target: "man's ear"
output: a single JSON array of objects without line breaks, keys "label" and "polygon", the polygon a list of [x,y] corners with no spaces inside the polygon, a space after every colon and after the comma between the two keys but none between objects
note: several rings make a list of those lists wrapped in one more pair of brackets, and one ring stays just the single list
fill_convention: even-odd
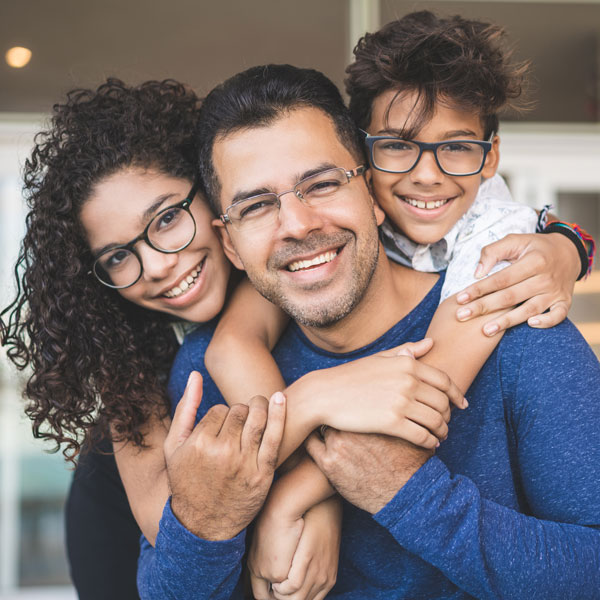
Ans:
[{"label": "man's ear", "polygon": [[225,254],[230,261],[237,269],[244,270],[244,267],[233,244],[226,226],[218,217],[212,221],[212,225],[219,237]]},{"label": "man's ear", "polygon": [[373,208],[376,220],[378,226],[382,224],[385,218],[385,214],[378,203],[373,191],[372,173],[372,169],[370,168],[364,173],[365,180],[373,206]]},{"label": "man's ear", "polygon": [[500,138],[496,134],[492,141],[492,147],[486,158],[483,168],[481,172],[481,176],[485,179],[489,179],[495,175],[498,168],[500,157],[500,153],[499,149],[500,145]]}]

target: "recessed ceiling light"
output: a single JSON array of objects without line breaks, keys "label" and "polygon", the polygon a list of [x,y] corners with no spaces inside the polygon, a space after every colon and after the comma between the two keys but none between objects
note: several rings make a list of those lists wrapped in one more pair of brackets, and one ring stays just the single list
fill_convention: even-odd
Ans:
[{"label": "recessed ceiling light", "polygon": [[7,51],[5,55],[5,59],[8,65],[14,68],[21,68],[27,65],[31,59],[32,53],[28,48],[16,46],[11,48]]}]

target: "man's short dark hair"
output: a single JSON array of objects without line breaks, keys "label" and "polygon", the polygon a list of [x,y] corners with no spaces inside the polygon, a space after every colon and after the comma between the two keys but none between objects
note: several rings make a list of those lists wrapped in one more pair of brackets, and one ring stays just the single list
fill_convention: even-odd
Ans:
[{"label": "man's short dark hair", "polygon": [[432,116],[437,102],[442,101],[480,115],[486,138],[498,129],[498,112],[507,107],[518,108],[516,100],[520,97],[528,64],[511,62],[511,53],[504,45],[505,31],[498,26],[457,16],[441,18],[428,11],[418,11],[391,22],[378,31],[361,38],[354,49],[355,61],[347,67],[346,90],[350,98],[350,111],[358,126],[365,129],[371,121],[373,101],[381,94],[389,90],[395,90],[399,93],[412,90],[418,94],[418,104],[403,137],[412,138]]},{"label": "man's short dark hair", "polygon": [[200,170],[207,198],[218,215],[221,211],[219,203],[220,183],[214,169],[212,155],[214,143],[217,138],[240,130],[267,126],[285,113],[298,108],[319,108],[331,118],[339,138],[358,162],[365,162],[364,142],[335,84],[319,71],[291,66],[270,64],[251,68],[231,77],[211,91],[204,101],[201,111],[199,134]]}]

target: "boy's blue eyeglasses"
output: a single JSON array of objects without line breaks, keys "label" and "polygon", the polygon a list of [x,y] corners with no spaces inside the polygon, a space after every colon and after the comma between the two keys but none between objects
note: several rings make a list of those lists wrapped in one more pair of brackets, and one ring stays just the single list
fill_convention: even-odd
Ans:
[{"label": "boy's blue eyeglasses", "polygon": [[431,151],[440,170],[447,175],[454,176],[466,176],[478,174],[483,168],[486,158],[492,147],[493,131],[488,141],[468,140],[454,140],[432,143],[428,143],[391,136],[372,136],[361,130],[365,137],[365,142],[369,150],[371,165],[377,170],[390,173],[407,173],[416,167],[424,151]]}]

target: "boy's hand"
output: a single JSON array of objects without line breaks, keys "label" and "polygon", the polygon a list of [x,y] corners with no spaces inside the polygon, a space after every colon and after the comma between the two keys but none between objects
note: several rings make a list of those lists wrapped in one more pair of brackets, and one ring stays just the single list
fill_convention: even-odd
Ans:
[{"label": "boy's hand", "polygon": [[483,248],[475,277],[484,277],[499,261],[510,261],[512,265],[470,286],[457,295],[457,303],[465,305],[457,310],[457,320],[464,321],[499,310],[515,307],[510,311],[486,323],[483,327],[484,334],[490,335],[527,321],[531,327],[550,328],[565,319],[572,302],[574,285],[581,269],[581,262],[574,244],[565,236],[555,233],[545,234],[512,234]]},{"label": "boy's hand", "polygon": [[341,501],[339,497],[332,497],[311,508],[304,516],[304,525],[287,574],[283,580],[266,578],[273,582],[271,587],[267,581],[251,576],[255,598],[259,600],[274,598],[278,600],[319,600],[325,597],[336,581],[341,535]]},{"label": "boy's hand", "polygon": [[462,408],[467,406],[464,396],[446,374],[435,368],[415,360],[428,352],[434,344],[430,338],[418,342],[404,344],[396,348],[328,369],[314,372],[314,377],[321,377],[321,387],[315,388],[323,399],[320,406],[319,422],[339,430],[361,433],[380,433],[398,437],[425,448],[432,449],[447,437],[450,417],[450,402]]}]

